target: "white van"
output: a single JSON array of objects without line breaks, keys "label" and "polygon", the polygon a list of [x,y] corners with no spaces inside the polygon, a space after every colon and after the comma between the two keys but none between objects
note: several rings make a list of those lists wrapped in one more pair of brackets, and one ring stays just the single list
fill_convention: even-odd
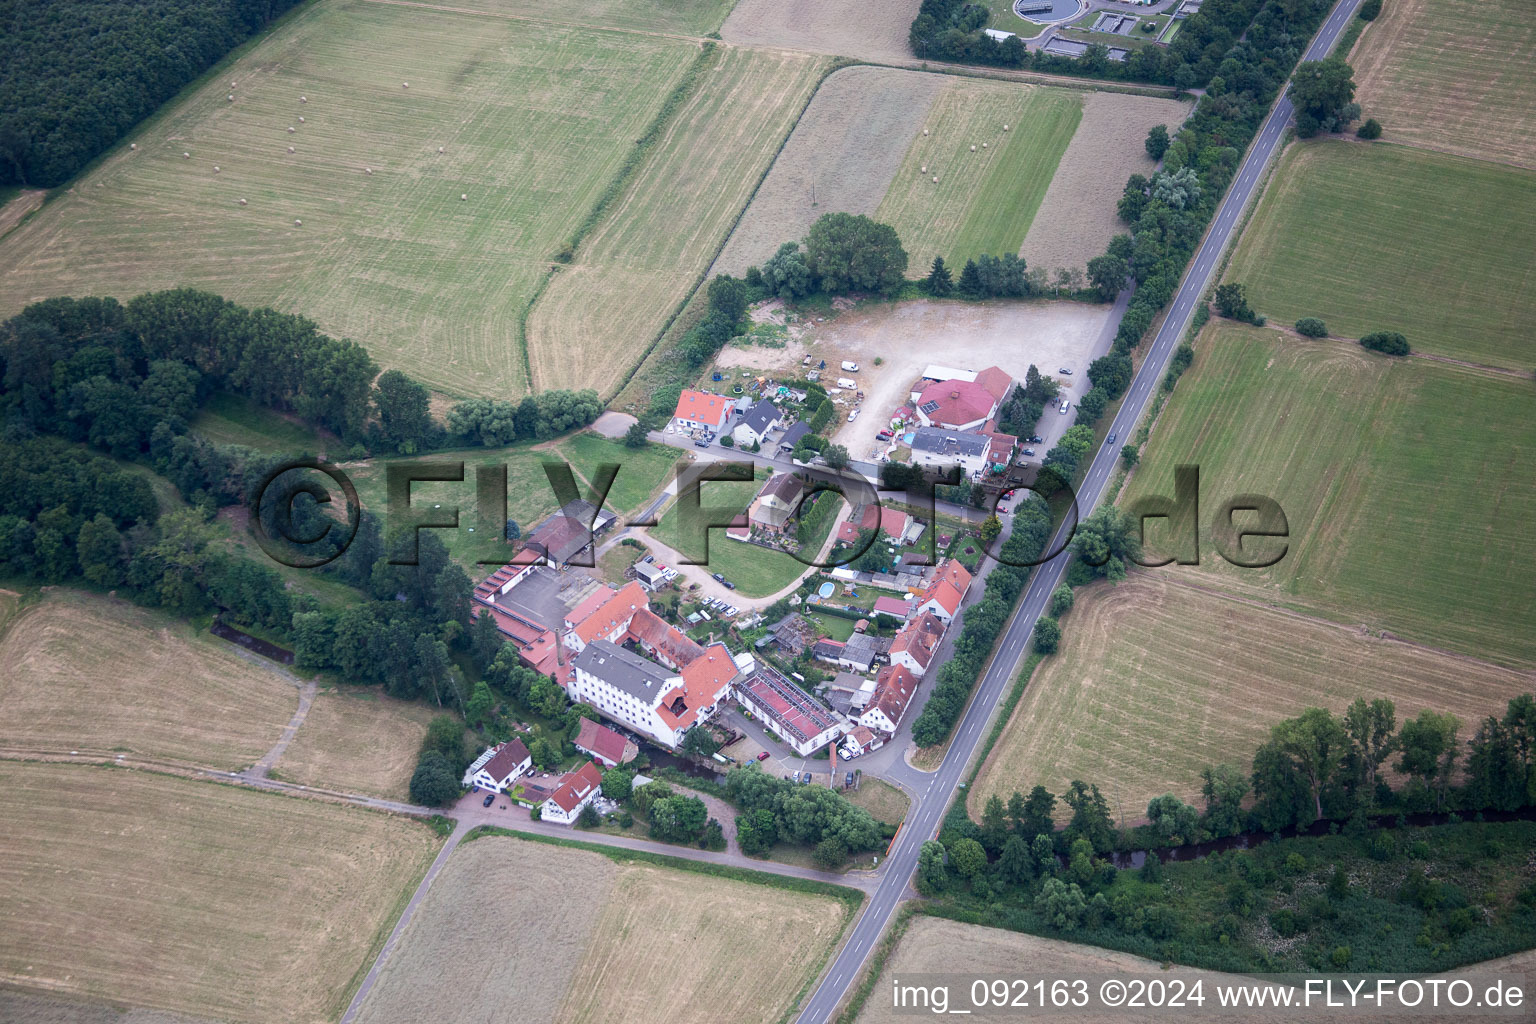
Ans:
[{"label": "white van", "polygon": [[841,366],[842,370],[849,372],[859,372],[859,365],[857,362],[847,361],[842,361]]},{"label": "white van", "polygon": [[856,390],[857,384],[853,379],[845,378],[839,378],[836,385],[840,388],[850,390]]}]

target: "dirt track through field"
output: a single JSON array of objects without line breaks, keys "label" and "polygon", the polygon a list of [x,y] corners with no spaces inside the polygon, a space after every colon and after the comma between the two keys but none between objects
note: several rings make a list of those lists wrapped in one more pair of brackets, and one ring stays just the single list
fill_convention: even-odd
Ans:
[{"label": "dirt track through field", "polygon": [[1156,164],[1147,156],[1143,140],[1154,125],[1165,124],[1173,134],[1189,110],[1182,101],[1094,92],[1084,95],[1082,120],[1066,150],[1019,252],[1033,268],[1084,268],[1088,260],[1103,253],[1112,235],[1130,230],[1117,216],[1116,204],[1131,173],[1151,174]]}]

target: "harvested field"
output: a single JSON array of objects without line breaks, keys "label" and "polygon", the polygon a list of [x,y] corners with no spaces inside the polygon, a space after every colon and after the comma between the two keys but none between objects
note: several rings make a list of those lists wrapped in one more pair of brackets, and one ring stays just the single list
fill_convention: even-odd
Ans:
[{"label": "harvested field", "polygon": [[180,1014],[141,1009],[124,1009],[102,1002],[0,988],[0,1019],[12,1024],[219,1024],[204,1018],[195,1018]]},{"label": "harvested field", "polygon": [[55,588],[39,603],[17,614],[0,640],[0,733],[6,746],[59,752],[74,750],[107,756],[120,751],[226,769],[247,768],[274,744],[299,702],[296,686],[276,670],[244,659],[229,644],[171,618],[124,602]]},{"label": "harvested field", "polygon": [[1518,0],[1392,0],[1365,33],[1351,56],[1363,114],[1383,123],[1386,138],[1452,153],[1536,168],[1536,76],[1530,72],[1536,61],[1536,24],[1529,4]]},{"label": "harvested field", "polygon": [[1536,686],[1536,674],[1504,669],[1193,588],[1164,575],[1167,570],[1147,570],[1116,586],[1097,585],[1081,593],[1065,624],[1061,654],[1042,662],[972,789],[968,808],[978,817],[988,797],[1042,785],[1060,794],[1074,778],[1096,783],[1126,820],[1140,820],[1149,800],[1167,791],[1198,805],[1203,767],[1226,761],[1244,770],[1273,723],[1316,705],[1341,713],[1356,697],[1393,699],[1399,723],[1426,708],[1455,713],[1469,737],[1479,719],[1502,710],[1509,699]]},{"label": "harvested field", "polygon": [[933,258],[942,255],[957,271],[972,256],[1018,251],[1083,115],[1080,92],[949,76],[925,118],[913,120],[905,134],[911,141],[901,167],[874,218],[895,227],[909,255],[908,277],[924,277]]},{"label": "harvested field", "polygon": [[1392,144],[1318,140],[1288,148],[1232,258],[1224,280],[1246,283],[1252,307],[1278,321],[1292,323],[1301,316],[1321,316],[1333,333],[1351,338],[1380,329],[1401,330],[1415,350],[1528,372],[1536,362],[1536,345],[1527,326],[1536,315],[1536,266],[1530,258],[1530,239],[1536,232],[1536,173]]},{"label": "harvested field", "polygon": [[324,0],[297,11],[220,73],[132,133],[137,152],[121,146],[0,242],[0,316],[46,296],[100,294],[128,297],[151,288],[187,285],[313,317],[325,331],[364,344],[379,363],[407,371],[434,388],[457,395],[515,396],[527,388],[521,330],[527,304],[574,229],[609,185],[699,47],[691,40],[356,0]]},{"label": "harvested field", "polygon": [[1083,117],[1062,158],[1019,252],[1035,268],[1085,268],[1088,260],[1103,253],[1112,235],[1129,230],[1117,217],[1116,208],[1127,178],[1134,173],[1151,174],[1156,164],[1146,154],[1144,143],[1147,132],[1156,124],[1166,124],[1172,134],[1189,111],[1185,103],[1170,99],[1092,92],[1083,94]]},{"label": "harvested field", "polygon": [[[912,1019],[913,1010],[893,1011],[892,983],[899,978],[921,984],[921,975],[948,974],[951,985],[955,976],[1014,977],[1025,964],[1030,975],[1047,977],[1098,976],[1206,979],[1206,1006],[1215,1006],[1211,983],[1239,983],[1250,980],[1242,976],[1163,964],[1134,955],[1096,947],[927,916],[914,918],[893,952],[858,1019],[859,1024],[901,1024]],[[1367,1021],[1381,1017],[1376,1009],[1356,1014],[1335,1007],[1304,1012],[1293,1010],[1243,1013],[1243,1020],[1308,1024]],[[1536,954],[1523,953],[1477,965],[1478,973],[1528,974],[1536,964]],[[1084,1024],[1119,1024],[1128,1019],[1125,1010],[1085,1010],[1068,1014],[1067,1019]],[[1191,1007],[1177,1011],[1180,1020],[1213,1021],[1234,1020],[1233,1011]],[[1432,1024],[1452,1024],[1465,1019],[1465,1010],[1453,1015],[1422,1015],[1414,1018]],[[967,991],[954,993],[950,1005],[964,1008]],[[999,1020],[1007,1018],[982,1014],[974,1019]]]},{"label": "harvested field", "polygon": [[376,688],[348,687],[318,692],[297,734],[275,766],[276,777],[306,785],[399,800],[408,799],[408,783],[416,765],[418,749],[435,710],[425,704],[402,701],[384,695]]},{"label": "harvested field", "polygon": [[[511,992],[518,993],[518,1019],[529,1022],[774,1020],[784,1013],[818,968],[844,926],[846,913],[836,901],[767,886],[640,864],[619,864],[600,854],[498,836],[476,839],[453,853],[361,1010],[360,1024],[407,1024],[429,1018],[449,999],[462,1019],[496,1019]],[[680,888],[690,893],[686,901],[676,899]]]},{"label": "harvested field", "polygon": [[946,81],[945,76],[861,65],[840,70],[825,78],[710,272],[740,275],[750,265],[763,263],[783,242],[803,239],[811,224],[821,215],[834,212],[874,215],[904,158],[905,141],[922,120]]},{"label": "harvested field", "polygon": [[23,189],[0,206],[0,237],[2,237],[16,226],[29,214],[41,206],[47,195],[47,190],[39,189]]},{"label": "harvested field", "polygon": [[[1395,360],[1366,353],[1350,342],[1306,340],[1218,321],[1197,340],[1195,361],[1142,451],[1142,462],[1126,488],[1122,504],[1148,493],[1171,494],[1175,464],[1199,465],[1204,518],[1232,495],[1260,492],[1275,499],[1286,513],[1290,536],[1286,556],[1269,569],[1238,569],[1216,554],[1206,521],[1200,565],[1159,570],[1354,626],[1360,625],[1504,665],[1526,668],[1536,665],[1536,555],[1523,540],[1536,495],[1536,424],[1529,415],[1530,380],[1421,359]],[[1148,538],[1166,537],[1155,521]]]},{"label": "harvested field", "polygon": [[533,306],[528,319],[527,336],[536,390],[592,388],[611,396],[704,271],[808,99],[825,66],[825,59],[801,54],[720,48],[669,125],[666,134],[648,151],[631,184],[576,252],[574,265],[558,272]]},{"label": "harvested field", "polygon": [[116,769],[0,763],[0,812],[9,825],[0,838],[0,983],[236,1022],[309,1024],[336,1020],[362,967],[386,932],[441,841],[417,821],[233,787]]},{"label": "harvested field", "polygon": [[921,0],[738,0],[720,30],[725,41],[734,44],[798,50],[878,60],[904,60],[912,57],[907,42],[912,20],[916,17]]},{"label": "harvested field", "polygon": [[719,29],[732,4],[732,0],[590,0],[582,3],[572,3],[568,0],[455,0],[455,6],[520,19],[603,28],[687,34],[701,36]]}]

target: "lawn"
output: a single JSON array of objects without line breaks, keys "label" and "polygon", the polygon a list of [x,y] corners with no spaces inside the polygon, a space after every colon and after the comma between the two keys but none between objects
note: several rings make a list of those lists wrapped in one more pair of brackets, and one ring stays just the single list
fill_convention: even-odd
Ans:
[{"label": "lawn", "polygon": [[1018,253],[1064,153],[1082,119],[1082,98],[1075,92],[974,79],[949,78],[923,120],[910,126],[910,145],[887,194],[875,214],[875,219],[894,226],[910,256],[908,276],[924,276],[935,255],[941,255],[958,270],[968,258],[981,254]]},{"label": "lawn", "polygon": [[1143,817],[1149,800],[1168,791],[1198,806],[1203,767],[1231,763],[1246,773],[1253,754],[1275,722],[1317,705],[1341,714],[1356,697],[1393,699],[1399,723],[1427,708],[1456,714],[1468,739],[1482,717],[1501,712],[1509,699],[1532,689],[1529,674],[1496,667],[1186,586],[1163,570],[1147,570],[1118,585],[1099,584],[1079,594],[1075,608],[1065,617],[1062,652],[1042,662],[973,786],[968,809],[978,819],[990,795],[1008,796],[1040,784],[1059,795],[1074,778],[1099,785],[1115,813],[1131,823]]},{"label": "lawn", "polygon": [[[1314,341],[1217,322],[1197,341],[1195,362],[1162,415],[1121,503],[1152,493],[1171,494],[1175,464],[1199,464],[1204,524],[1201,566],[1160,570],[1351,625],[1360,624],[1500,664],[1529,666],[1536,662],[1536,552],[1523,542],[1536,496],[1536,422],[1528,415],[1530,382],[1515,377],[1423,360],[1390,360],[1341,341]],[[1274,498],[1286,513],[1290,536],[1287,555],[1269,569],[1242,569],[1226,563],[1213,549],[1208,520],[1223,500],[1254,491]]]},{"label": "lawn", "polygon": [[296,685],[274,668],[245,659],[229,644],[176,619],[114,599],[52,587],[40,601],[13,615],[0,638],[0,731],[6,746],[50,753],[76,751],[108,758],[119,752],[225,769],[248,768],[277,741],[299,702]]},{"label": "lawn", "polygon": [[0,248],[0,315],[50,295],[110,294],[125,298],[151,288],[188,285],[310,316],[331,334],[359,341],[382,365],[401,369],[452,395],[516,396],[529,386],[522,332],[527,307],[574,230],[614,180],[700,48],[685,38],[542,23],[524,18],[355,0],[322,0],[298,11],[238,58],[140,127],[64,194],[6,236]]},{"label": "lawn", "polygon": [[903,821],[910,806],[910,799],[902,790],[882,780],[868,776],[860,778],[858,788],[840,790],[850,803],[863,808],[878,820],[887,824],[896,825]]},{"label": "lawn", "polygon": [[405,933],[358,1017],[360,1024],[402,1024],[429,1019],[450,1000],[460,1019],[500,1019],[509,993],[516,993],[518,1019],[573,1024],[592,1021],[772,1021],[785,1014],[822,964],[847,920],[846,910],[831,898],[641,863],[618,863],[601,854],[491,835],[456,849]]},{"label": "lawn", "polygon": [[0,833],[0,975],[4,984],[243,1024],[316,1024],[337,1019],[371,954],[381,942],[441,842],[423,824],[403,818],[235,787],[110,768],[0,763],[0,813],[9,826]]},{"label": "lawn", "polygon": [[303,722],[272,773],[282,780],[349,793],[356,793],[404,801],[408,798],[408,784],[427,725],[438,711],[426,704],[403,701],[383,695],[378,688],[344,687],[323,689],[316,696]]},{"label": "lawn", "polygon": [[1536,345],[1527,327],[1536,315],[1536,263],[1530,259],[1530,238],[1536,231],[1536,173],[1394,145],[1315,141],[1289,147],[1232,260],[1224,280],[1246,283],[1255,310],[1288,324],[1303,316],[1321,316],[1333,333],[1353,338],[1381,328],[1403,332],[1415,350],[1528,372],[1536,362]]},{"label": "lawn", "polygon": [[1530,72],[1536,57],[1536,27],[1529,4],[1519,0],[1392,0],[1362,37],[1351,58],[1364,114],[1382,122],[1387,138],[1454,153],[1536,168],[1536,76]]},{"label": "lawn", "polygon": [[607,397],[614,394],[713,259],[799,115],[826,66],[826,59],[792,52],[717,48],[661,137],[646,153],[629,185],[579,247],[572,263],[554,276],[529,313],[527,335],[536,389],[590,387]]},{"label": "lawn", "polygon": [[209,397],[190,426],[193,432],[217,444],[245,446],[267,452],[309,453],[316,454],[324,450],[334,458],[339,456],[334,437],[328,442],[313,429],[270,409],[260,406],[243,396],[221,391]]},{"label": "lawn", "polygon": [[622,515],[638,512],[669,481],[681,456],[676,450],[666,445],[650,444],[636,450],[591,432],[585,432],[574,435],[556,446],[557,454],[567,460],[586,486],[590,486],[601,464],[617,464],[621,467],[608,494],[605,508]]}]

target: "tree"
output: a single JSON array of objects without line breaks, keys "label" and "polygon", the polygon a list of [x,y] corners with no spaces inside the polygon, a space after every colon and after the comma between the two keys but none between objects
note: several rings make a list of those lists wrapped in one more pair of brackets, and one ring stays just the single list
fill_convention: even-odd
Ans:
[{"label": "tree", "polygon": [[1102,505],[1086,519],[1080,522],[1072,543],[1072,548],[1080,561],[1094,570],[1095,574],[1116,581],[1125,578],[1126,564],[1141,558],[1139,530],[1131,518],[1113,506]]},{"label": "tree", "polygon": [[472,728],[481,729],[491,722],[495,706],[495,698],[489,686],[483,679],[475,683],[469,699],[465,703],[464,708],[465,720]]},{"label": "tree", "polygon": [[632,770],[621,767],[615,767],[609,769],[602,774],[601,788],[604,796],[616,802],[627,802],[631,796],[634,774]]},{"label": "tree", "polygon": [[813,224],[806,238],[807,261],[812,273],[818,277],[824,291],[834,294],[855,290],[888,291],[899,287],[904,282],[908,259],[894,228],[863,215],[833,213],[824,215]]},{"label": "tree", "polygon": [[[1301,63],[1293,72],[1289,94],[1297,110],[1297,133],[1304,138],[1310,135],[1302,133],[1304,128],[1312,126],[1314,135],[1317,130],[1332,130],[1342,111],[1353,102],[1355,91],[1352,68],[1342,57],[1334,56],[1322,60]],[[1312,120],[1304,124],[1302,118],[1303,114]]]},{"label": "tree", "polygon": [[812,273],[805,256],[800,250],[798,243],[786,242],[762,265],[761,274],[765,287],[777,297],[788,301],[804,297],[813,290]]},{"label": "tree", "polygon": [[1027,798],[1022,799],[1017,807],[1010,799],[1010,813],[1014,820],[1014,828],[1023,837],[1032,840],[1037,836],[1044,835],[1049,839],[1049,835],[1054,829],[1054,811],[1057,800],[1056,796],[1039,784],[1032,788]]},{"label": "tree", "polygon": [[1045,882],[1035,900],[1033,909],[1041,917],[1048,927],[1058,931],[1071,931],[1080,925],[1086,910],[1086,903],[1081,889],[1076,883],[1067,883],[1052,877]]},{"label": "tree", "polygon": [[[1269,740],[1260,750],[1268,749],[1275,758],[1274,767],[1291,774],[1309,798],[1312,814],[1310,819],[1299,824],[1308,824],[1322,817],[1322,794],[1333,778],[1348,744],[1348,737],[1342,726],[1325,708],[1308,708],[1301,716],[1284,720],[1272,727]],[[1255,793],[1262,799],[1266,790],[1272,788],[1275,780],[1267,777],[1261,780],[1256,755],[1254,786]]]},{"label": "tree", "polygon": [[850,460],[849,452],[845,446],[838,444],[828,444],[823,449],[821,454],[827,466],[833,469],[840,469],[846,467]]},{"label": "tree", "polygon": [[1060,583],[1052,593],[1049,609],[1051,615],[1058,618],[1072,609],[1075,599],[1074,591],[1069,584]]},{"label": "tree", "polygon": [[987,855],[981,844],[974,839],[960,838],[952,843],[949,847],[950,860],[957,873],[968,879],[976,877],[987,866]]},{"label": "tree", "polygon": [[1011,835],[1004,844],[998,862],[998,872],[1003,881],[1011,885],[1021,885],[1033,878],[1034,866],[1026,841],[1019,835]]},{"label": "tree", "polygon": [[1074,838],[1080,837],[1089,840],[1095,852],[1102,853],[1112,849],[1114,828],[1109,812],[1108,804],[1096,785],[1090,786],[1079,780],[1073,780],[1067,793],[1061,798],[1073,811],[1073,815],[1066,831],[1068,836]]},{"label": "tree", "polygon": [[1139,447],[1133,443],[1127,443],[1121,447],[1121,459],[1124,467],[1128,470],[1136,466],[1139,462]]},{"label": "tree", "polygon": [[444,806],[453,801],[459,794],[460,786],[448,761],[440,751],[429,750],[421,757],[409,783],[409,793],[413,802],[430,807]]},{"label": "tree", "polygon": [[1409,344],[1402,333],[1387,331],[1378,331],[1366,335],[1360,338],[1359,342],[1362,347],[1388,355],[1398,357],[1407,356],[1410,352]]},{"label": "tree", "polygon": [[1375,118],[1368,118],[1360,124],[1356,131],[1357,137],[1363,140],[1375,140],[1380,138],[1383,130],[1381,124]]},{"label": "tree", "polygon": [[937,297],[945,297],[953,292],[953,283],[951,273],[941,256],[935,256],[929,274],[925,280],[925,286],[930,295]]},{"label": "tree", "polygon": [[707,809],[700,798],[677,794],[656,799],[650,806],[648,816],[652,837],[665,842],[688,842],[696,840],[702,833],[707,823]]},{"label": "tree", "polygon": [[973,299],[982,297],[984,293],[984,287],[982,282],[979,268],[974,259],[968,259],[962,270],[958,285],[958,290],[961,295]]},{"label": "tree", "polygon": [[1432,794],[1437,809],[1443,806],[1458,750],[1455,740],[1461,723],[1453,714],[1436,712],[1426,709],[1415,718],[1404,722],[1396,743],[1402,753],[1396,765],[1398,771],[1409,776],[1427,794]]},{"label": "tree", "polygon": [[1199,841],[1199,812],[1172,794],[1165,794],[1152,800],[1148,805],[1147,814],[1148,821],[1163,841],[1172,846]]},{"label": "tree", "polygon": [[427,752],[434,751],[442,754],[447,760],[451,768],[460,769],[468,763],[469,759],[464,746],[464,732],[463,725],[451,715],[441,714],[432,718],[420,748],[420,753],[424,756]]},{"label": "tree", "polygon": [[1304,317],[1296,320],[1295,327],[1296,331],[1306,337],[1326,337],[1328,332],[1324,321],[1315,317]]},{"label": "tree", "polygon": [[1129,272],[1127,261],[1122,258],[1106,254],[1089,259],[1087,266],[1088,279],[1096,290],[1101,301],[1112,301],[1125,285],[1125,280]]},{"label": "tree", "polygon": [[1003,526],[1001,521],[994,512],[984,520],[980,529],[980,537],[984,542],[989,543],[996,539],[1001,534]]},{"label": "tree", "polygon": [[942,892],[947,888],[948,876],[945,864],[945,850],[942,844],[932,839],[923,843],[920,849],[917,884],[919,891],[926,895],[934,895]]},{"label": "tree", "polygon": [[743,853],[753,856],[765,854],[778,840],[777,820],[772,810],[765,808],[760,808],[750,813],[736,817],[737,835],[737,842]]},{"label": "tree", "polygon": [[1249,782],[1239,769],[1227,764],[1214,765],[1202,769],[1202,793],[1205,803],[1204,821],[1206,829],[1215,836],[1220,837],[1237,834],[1242,828],[1243,814],[1242,803],[1249,790]]},{"label": "tree", "polygon": [[1155,161],[1160,161],[1170,145],[1170,137],[1165,125],[1159,124],[1153,126],[1149,131],[1145,141],[1145,148],[1148,155]]},{"label": "tree", "polygon": [[623,443],[627,448],[634,449],[645,448],[648,444],[648,432],[644,424],[638,421],[629,426],[623,438]]},{"label": "tree", "polygon": [[1244,287],[1241,283],[1227,282],[1218,286],[1215,292],[1214,299],[1218,313],[1225,318],[1248,322],[1253,322],[1256,316],[1248,303]]},{"label": "tree", "polygon": [[1055,618],[1043,617],[1037,620],[1033,633],[1034,650],[1042,654],[1054,654],[1059,647],[1061,636],[1061,629]]},{"label": "tree", "polygon": [[719,750],[720,743],[707,728],[700,726],[688,730],[685,734],[679,749],[685,754],[700,758],[709,758]]},{"label": "tree", "polygon": [[1368,703],[1359,697],[1346,711],[1343,717],[1343,726],[1349,740],[1349,766],[1358,801],[1365,806],[1373,805],[1379,767],[1397,746],[1394,702],[1387,699],[1377,699]]},{"label": "tree", "polygon": [[116,587],[122,583],[127,549],[123,535],[104,513],[98,512],[94,517],[82,523],[77,534],[75,548],[81,571],[87,581],[97,586]]},{"label": "tree", "polygon": [[504,526],[504,538],[510,542],[520,539],[522,535],[520,524],[514,519],[508,518]]},{"label": "tree", "polygon": [[1180,211],[1195,207],[1199,201],[1202,191],[1198,175],[1194,168],[1186,166],[1171,173],[1161,172],[1155,174],[1151,180],[1151,197],[1165,206]]},{"label": "tree", "polygon": [[576,826],[585,829],[595,828],[601,825],[601,818],[591,803],[584,805],[576,821]]},{"label": "tree", "polygon": [[397,446],[419,444],[426,438],[432,427],[429,405],[430,395],[424,386],[398,370],[389,370],[382,374],[375,383],[376,393],[375,399],[384,433]]}]

